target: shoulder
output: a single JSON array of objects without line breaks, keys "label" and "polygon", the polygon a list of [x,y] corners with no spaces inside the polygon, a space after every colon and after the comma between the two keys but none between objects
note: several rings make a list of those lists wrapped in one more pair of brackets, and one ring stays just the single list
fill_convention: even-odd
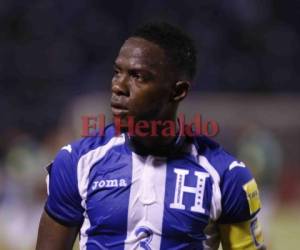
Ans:
[{"label": "shoulder", "polygon": [[198,136],[200,137],[195,137],[194,141],[194,145],[196,149],[196,153],[199,158],[200,163],[205,163],[211,165],[209,166],[215,170],[220,178],[226,173],[226,171],[230,170],[235,167],[239,166],[244,167],[245,165],[241,162],[238,161],[234,156],[229,153],[218,143],[207,137],[203,136]]},{"label": "shoulder", "polygon": [[111,124],[106,127],[103,135],[98,135],[86,137],[76,140],[68,144],[67,144],[61,148],[56,157],[61,158],[68,158],[75,164],[84,156],[94,152],[95,150],[100,149],[106,146],[113,146],[116,144],[122,143],[125,139],[121,136],[116,136],[115,130],[113,124]]},{"label": "shoulder", "polygon": [[216,186],[217,191],[216,195],[218,203],[217,212],[218,216],[215,216],[215,219],[219,217],[221,222],[225,223],[230,222],[238,222],[250,219],[260,210],[260,202],[258,190],[256,183],[250,170],[244,163],[238,160],[232,155],[225,150],[217,143],[206,137],[199,137],[195,139],[194,146],[195,144],[199,164],[209,172]]},{"label": "shoulder", "polygon": [[59,150],[54,159],[51,163],[47,168],[49,174],[49,178],[52,183],[57,183],[53,186],[61,186],[64,181],[64,185],[68,185],[69,189],[73,189],[77,193],[77,186],[81,180],[83,178],[87,177],[89,172],[96,162],[106,155],[109,151],[113,147],[124,143],[125,138],[122,134],[118,136],[115,134],[114,125],[110,125],[105,128],[105,133],[101,136],[96,136],[86,137],[79,140],[73,142],[64,146]]},{"label": "shoulder", "polygon": [[123,134],[117,136],[115,132],[113,124],[106,126],[104,135],[99,136],[95,136],[85,137],[68,144],[67,144],[60,149],[56,155],[52,163],[47,168],[49,173],[51,172],[53,176],[59,173],[69,176],[68,178],[72,178],[70,176],[74,175],[74,180],[77,181],[77,176],[80,171],[87,171],[98,160],[105,156],[108,151],[112,148],[125,142],[125,138]]},{"label": "shoulder", "polygon": [[236,157],[229,153],[216,142],[206,137],[196,137],[194,143],[199,164],[207,169],[214,174],[215,179],[221,187],[229,181],[241,182],[241,185],[246,182],[252,179],[253,177],[249,168],[241,161],[236,158]]}]

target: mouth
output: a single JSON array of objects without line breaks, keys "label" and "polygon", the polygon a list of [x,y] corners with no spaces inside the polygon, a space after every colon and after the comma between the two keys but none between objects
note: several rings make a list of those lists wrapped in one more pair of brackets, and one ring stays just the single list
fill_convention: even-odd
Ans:
[{"label": "mouth", "polygon": [[127,108],[123,105],[119,103],[113,103],[112,101],[111,105],[111,109],[114,116],[123,116],[128,115],[129,111],[128,108]]}]

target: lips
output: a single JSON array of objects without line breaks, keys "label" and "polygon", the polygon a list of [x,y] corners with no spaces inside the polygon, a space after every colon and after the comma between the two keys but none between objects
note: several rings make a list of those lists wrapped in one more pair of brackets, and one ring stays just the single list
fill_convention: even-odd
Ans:
[{"label": "lips", "polygon": [[120,103],[115,102],[111,102],[111,107],[113,115],[122,116],[127,115],[129,112],[128,108],[124,105],[123,105]]}]

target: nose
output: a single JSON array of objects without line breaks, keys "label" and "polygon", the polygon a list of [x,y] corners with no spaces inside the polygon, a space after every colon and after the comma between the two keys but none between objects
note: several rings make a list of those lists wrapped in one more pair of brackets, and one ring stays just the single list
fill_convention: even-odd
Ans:
[{"label": "nose", "polygon": [[121,74],[117,77],[114,77],[112,80],[112,92],[117,95],[120,95],[129,96],[128,80],[126,75],[125,74]]}]

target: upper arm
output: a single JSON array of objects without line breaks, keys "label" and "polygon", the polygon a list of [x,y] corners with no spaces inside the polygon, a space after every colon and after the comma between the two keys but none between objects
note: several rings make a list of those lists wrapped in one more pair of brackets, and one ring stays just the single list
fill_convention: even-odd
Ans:
[{"label": "upper arm", "polygon": [[256,216],[261,207],[258,189],[257,185],[249,169],[242,164],[236,167],[230,168],[226,171],[221,185],[222,199],[222,212],[218,222],[223,250],[245,250],[264,249],[262,231]]},{"label": "upper arm", "polygon": [[71,250],[73,246],[77,234],[79,229],[78,227],[68,227],[58,223],[48,215],[45,211],[42,215],[40,222],[37,241],[36,250]]},{"label": "upper arm", "polygon": [[237,223],[229,224],[219,224],[219,228],[221,239],[222,246],[223,250],[264,250],[265,248],[263,243],[263,239],[262,230],[256,218],[250,220]]},{"label": "upper arm", "polygon": [[68,151],[63,149],[57,155],[53,163],[48,166],[48,195],[45,207],[46,212],[54,219],[61,224],[69,226],[78,226],[82,225],[84,209],[81,204],[82,200],[79,193],[78,189],[77,172],[77,163],[72,154],[72,150]]},{"label": "upper arm", "polygon": [[71,249],[79,229],[82,223],[84,210],[81,204],[81,199],[78,190],[76,164],[70,151],[66,150],[60,150],[55,159],[48,167],[47,186],[48,197],[45,206],[45,210],[42,216],[40,223],[38,236],[37,249],[40,250],[50,250]]}]

